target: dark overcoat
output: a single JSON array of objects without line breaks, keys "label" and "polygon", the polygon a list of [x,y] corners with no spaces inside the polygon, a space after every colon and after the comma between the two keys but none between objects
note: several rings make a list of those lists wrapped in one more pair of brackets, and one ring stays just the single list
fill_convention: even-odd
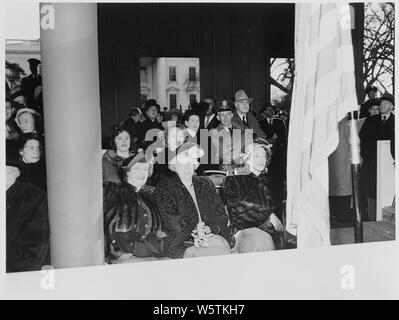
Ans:
[{"label": "dark overcoat", "polygon": [[37,187],[29,183],[22,182],[17,179],[15,183],[7,189],[6,194],[6,272],[31,271],[40,270],[42,266],[50,264],[50,235],[48,213],[47,197],[45,192]]},{"label": "dark overcoat", "polygon": [[275,204],[274,197],[272,192],[273,182],[267,175],[257,176],[252,173],[248,175],[236,175],[226,177],[225,181],[221,190],[221,195],[223,200],[226,205],[231,223],[237,230],[241,230],[254,227],[265,229],[272,234],[276,233],[270,222],[270,215],[280,208],[282,203]]},{"label": "dark overcoat", "polygon": [[114,263],[124,253],[131,253],[139,257],[162,257],[164,245],[159,233],[161,227],[159,213],[154,194],[154,188],[149,186],[143,186],[138,193],[134,187],[127,183],[105,182],[103,187],[104,232],[105,258],[107,263]]},{"label": "dark overcoat", "polygon": [[377,140],[390,140],[391,146],[391,154],[394,159],[395,157],[394,147],[395,141],[395,134],[394,129],[395,121],[395,117],[392,113],[384,124],[381,115],[370,116],[365,121],[360,131],[361,153],[363,160],[361,171],[361,187],[362,193],[365,197],[376,198],[377,165]]},{"label": "dark overcoat", "polygon": [[[165,248],[169,257],[174,258],[182,258],[187,247],[184,242],[193,240],[191,234],[196,227],[199,221],[198,213],[194,201],[176,173],[171,176],[161,179],[157,187],[155,194],[161,217],[162,229],[168,235],[165,239]],[[228,217],[222,202],[216,191],[215,187],[209,178],[203,177],[193,176],[192,180],[202,221],[210,227],[212,234],[219,234],[231,244],[231,237],[227,227]]]},{"label": "dark overcoat", "polygon": [[248,125],[247,127],[235,110],[233,116],[232,122],[234,123],[237,128],[246,129],[252,129],[254,134],[254,140],[257,136],[258,137],[262,139],[267,139],[266,135],[261,128],[259,123],[256,117],[251,110],[246,114]]}]

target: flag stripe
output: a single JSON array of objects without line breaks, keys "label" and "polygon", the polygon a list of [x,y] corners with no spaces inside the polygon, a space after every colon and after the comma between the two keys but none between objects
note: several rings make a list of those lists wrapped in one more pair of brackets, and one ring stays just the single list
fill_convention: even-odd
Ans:
[{"label": "flag stripe", "polygon": [[336,39],[334,39],[334,40],[325,45],[319,52],[318,54],[317,69],[317,77],[316,81],[317,81],[337,67],[337,46],[338,44]]}]

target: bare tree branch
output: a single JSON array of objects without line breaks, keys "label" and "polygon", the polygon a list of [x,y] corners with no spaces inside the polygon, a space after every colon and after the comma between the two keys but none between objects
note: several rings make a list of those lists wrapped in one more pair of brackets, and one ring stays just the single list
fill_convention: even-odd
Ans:
[{"label": "bare tree branch", "polygon": [[363,68],[365,79],[365,85],[375,85],[385,91],[393,85],[393,80],[394,67],[393,69],[394,59],[394,7],[393,3],[365,3],[364,38],[364,49]]}]

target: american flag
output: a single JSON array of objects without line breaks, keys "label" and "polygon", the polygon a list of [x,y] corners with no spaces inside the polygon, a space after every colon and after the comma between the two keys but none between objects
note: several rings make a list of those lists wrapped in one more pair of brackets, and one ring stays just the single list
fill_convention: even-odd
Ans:
[{"label": "american flag", "polygon": [[297,248],[324,246],[330,245],[330,233],[328,191],[328,157],[336,148],[338,144],[338,123],[349,111],[358,109],[356,93],[353,51],[351,35],[351,27],[352,11],[348,4],[342,3],[301,3],[296,5],[295,56],[295,77],[291,109],[290,131],[288,141],[287,180],[287,230],[297,234]]}]

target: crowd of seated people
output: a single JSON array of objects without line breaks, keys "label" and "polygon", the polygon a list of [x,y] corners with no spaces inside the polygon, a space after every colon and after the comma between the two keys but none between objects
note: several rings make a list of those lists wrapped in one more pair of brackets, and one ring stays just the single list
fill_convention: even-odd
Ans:
[{"label": "crowd of seated people", "polygon": [[[277,129],[269,128],[270,132],[265,133],[249,105],[252,100],[243,90],[238,90],[232,102],[224,100],[219,103],[212,97],[207,97],[183,113],[179,110],[166,111],[158,118],[161,109],[154,99],[148,100],[143,110],[132,108],[128,118],[116,132],[111,141],[113,147],[103,155],[104,219],[106,263],[119,263],[128,261],[133,256],[140,258],[151,257],[183,258],[273,250],[282,248],[280,235],[283,230],[281,215],[284,197],[275,177],[270,176],[268,168],[273,160],[274,142],[286,139],[285,123]],[[208,173],[215,171],[225,176],[220,185],[216,187]],[[106,172],[112,172],[113,179],[107,178]],[[110,162],[110,154],[115,155]]]},{"label": "crowd of seated people", "polygon": [[[257,113],[249,106],[253,100],[241,89],[236,91],[232,100],[225,99],[218,102],[214,97],[208,96],[198,103],[193,103],[185,112],[175,109],[163,111],[155,99],[149,99],[143,106],[131,108],[128,119],[116,126],[102,159],[105,263],[118,263],[128,261],[131,257],[144,258],[183,258],[274,250],[284,248],[281,240],[285,174],[287,138],[289,125],[287,113],[268,102]],[[50,263],[49,248],[50,235],[48,214],[43,115],[41,99],[40,60],[29,59],[31,74],[22,79],[15,64],[6,63],[6,201],[7,205],[6,216],[6,272],[38,270],[44,265]],[[391,152],[394,159],[394,97],[386,93],[377,99],[375,86],[366,89],[370,98],[361,106],[360,114],[368,116],[359,121],[362,159],[362,200],[368,208],[367,219],[376,219],[372,209],[376,191],[376,141],[391,140]],[[344,191],[333,192],[334,188],[330,186],[331,213],[345,215],[351,202]],[[347,116],[340,124],[340,144],[336,151],[348,155]],[[210,173],[216,172],[224,177],[217,184]],[[347,168],[338,161],[336,168],[345,169],[345,179],[350,179]]]},{"label": "crowd of seated people", "polygon": [[6,62],[6,99],[5,103],[6,125],[6,266],[6,272],[27,271],[39,270],[45,265],[50,263],[49,240],[50,236],[48,215],[46,169],[45,161],[43,115],[41,87],[41,74],[40,61],[33,58],[28,60],[30,67],[31,74],[23,78],[24,72],[18,64]]},{"label": "crowd of seated people", "polygon": [[[279,247],[277,233],[281,232],[281,223],[276,214],[281,204],[273,201],[274,186],[262,178],[267,172],[272,146],[249,107],[250,100],[243,90],[239,90],[233,102],[223,101],[219,103],[212,97],[207,97],[184,112],[175,109],[160,112],[161,108],[154,99],[149,99],[142,108],[132,108],[128,119],[115,127],[109,145],[102,158],[105,258],[106,263],[119,263],[133,257],[178,258],[272,250]],[[37,270],[49,262],[49,242],[50,234],[48,214],[43,116],[42,110],[27,102],[33,100],[17,86],[10,86],[11,90],[6,97],[7,215],[7,272]],[[233,197],[235,190],[230,190],[232,176],[245,174],[256,177],[263,186],[258,198],[247,198],[245,194]],[[218,170],[229,176],[218,190],[206,172],[210,170]],[[265,163],[253,166],[251,162],[259,148],[268,152],[261,153]],[[236,209],[249,204],[253,208],[241,216]],[[234,144],[235,137],[240,141]]]}]

